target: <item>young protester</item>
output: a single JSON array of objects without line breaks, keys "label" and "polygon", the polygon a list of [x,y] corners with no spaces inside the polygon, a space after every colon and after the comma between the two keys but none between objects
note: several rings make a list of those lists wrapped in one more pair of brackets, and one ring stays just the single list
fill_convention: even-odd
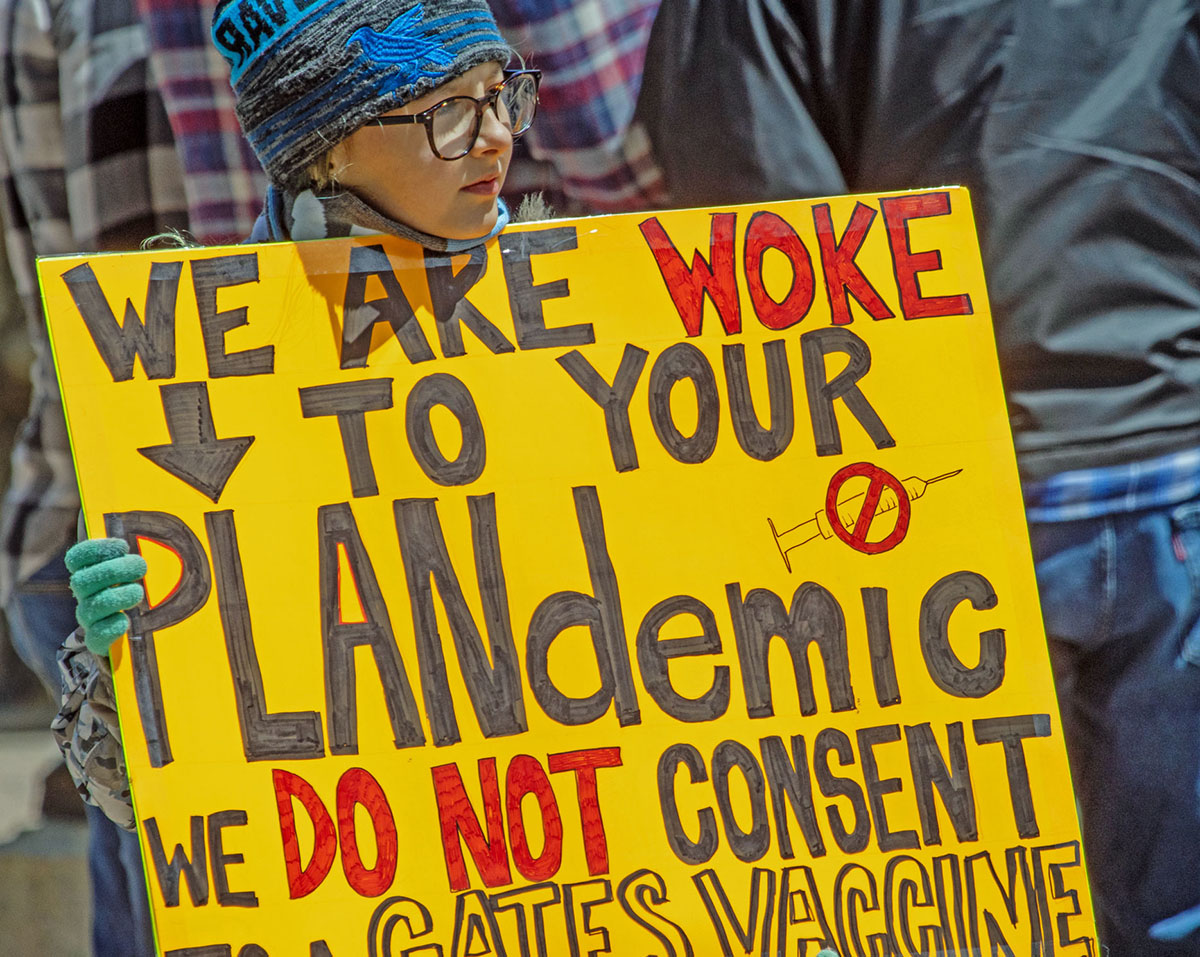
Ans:
[{"label": "young protester", "polygon": [[[484,0],[321,0],[275,4],[270,12],[227,0],[216,7],[212,31],[214,43],[229,62],[239,121],[270,179],[264,211],[250,236],[250,241],[302,240],[363,234],[389,234],[414,241],[431,250],[457,253],[489,240],[507,225],[510,213],[500,196],[516,138],[528,128],[534,116],[540,75],[534,70],[505,70],[511,54]],[[53,727],[82,794],[125,828],[134,825],[106,654],[130,626],[125,612],[142,601],[145,561],[118,538],[79,541],[66,555],[80,625],[60,654],[65,703]]]}]

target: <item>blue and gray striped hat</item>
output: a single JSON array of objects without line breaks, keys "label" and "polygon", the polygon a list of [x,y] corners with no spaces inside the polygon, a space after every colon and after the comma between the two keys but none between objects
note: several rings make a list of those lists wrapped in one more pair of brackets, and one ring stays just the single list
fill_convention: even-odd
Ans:
[{"label": "blue and gray striped hat", "polygon": [[316,159],[369,121],[488,61],[508,62],[511,54],[484,0],[220,0],[214,15],[212,35],[218,50],[229,61],[238,117],[245,133],[273,184],[287,190],[307,186],[307,170]]}]

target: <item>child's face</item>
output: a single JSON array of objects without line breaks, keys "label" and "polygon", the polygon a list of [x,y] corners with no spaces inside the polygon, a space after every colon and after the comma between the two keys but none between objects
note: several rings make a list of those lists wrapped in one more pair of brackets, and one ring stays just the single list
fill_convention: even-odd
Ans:
[{"label": "child's face", "polygon": [[[440,159],[431,150],[424,126],[416,124],[406,126],[367,124],[336,146],[330,158],[339,183],[385,215],[425,233],[449,239],[469,239],[488,234],[494,226],[498,217],[497,200],[507,172],[513,145],[512,135],[490,108],[484,113],[478,137],[467,155],[451,162]],[[504,79],[500,64],[486,62],[395,111],[390,115],[417,114],[454,95],[479,97]]]}]

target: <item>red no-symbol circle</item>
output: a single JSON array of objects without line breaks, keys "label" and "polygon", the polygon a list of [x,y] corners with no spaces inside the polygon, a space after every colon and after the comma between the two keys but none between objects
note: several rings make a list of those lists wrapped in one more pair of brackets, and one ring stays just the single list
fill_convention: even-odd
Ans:
[{"label": "red no-symbol circle", "polygon": [[[825,504],[825,514],[835,535],[842,541],[854,549],[867,554],[875,554],[892,549],[906,536],[911,513],[911,503],[901,481],[886,471],[870,463],[861,462],[846,466],[837,472],[830,481]],[[838,513],[838,494],[847,480],[859,476],[866,477],[871,481],[853,528],[845,528]],[[866,540],[884,488],[891,488],[897,496],[897,515],[895,528],[879,542],[870,542]]]}]

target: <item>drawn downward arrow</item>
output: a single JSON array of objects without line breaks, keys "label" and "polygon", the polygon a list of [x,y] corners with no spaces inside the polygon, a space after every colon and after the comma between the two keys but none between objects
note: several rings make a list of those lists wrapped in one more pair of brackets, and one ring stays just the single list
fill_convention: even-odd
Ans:
[{"label": "drawn downward arrow", "polygon": [[253,436],[220,439],[216,436],[206,382],[166,384],[160,390],[166,421],[171,443],[141,448],[137,450],[157,465],[217,502],[227,482],[254,440]]}]

